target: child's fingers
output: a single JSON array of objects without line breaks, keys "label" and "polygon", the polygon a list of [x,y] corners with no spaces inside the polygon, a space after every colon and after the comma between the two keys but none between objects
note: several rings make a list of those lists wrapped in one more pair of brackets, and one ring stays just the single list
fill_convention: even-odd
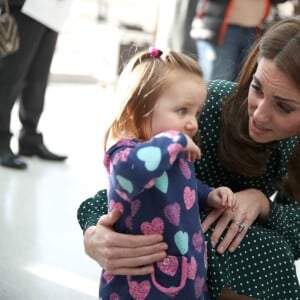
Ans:
[{"label": "child's fingers", "polygon": [[232,198],[231,208],[233,212],[237,207],[238,205],[237,204],[237,198],[235,193],[233,193],[231,198]]}]

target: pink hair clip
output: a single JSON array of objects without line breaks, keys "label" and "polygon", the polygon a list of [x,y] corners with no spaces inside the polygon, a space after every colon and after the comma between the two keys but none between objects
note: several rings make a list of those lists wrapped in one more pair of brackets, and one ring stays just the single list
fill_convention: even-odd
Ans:
[{"label": "pink hair clip", "polygon": [[163,52],[160,50],[152,46],[150,47],[149,48],[149,57],[154,57],[159,58],[162,54]]}]

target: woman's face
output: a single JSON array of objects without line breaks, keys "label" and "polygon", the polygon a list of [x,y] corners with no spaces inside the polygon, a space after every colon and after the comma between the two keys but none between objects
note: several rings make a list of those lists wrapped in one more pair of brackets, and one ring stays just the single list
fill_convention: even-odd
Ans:
[{"label": "woman's face", "polygon": [[266,143],[283,139],[295,135],[300,132],[300,87],[297,87],[287,75],[280,71],[272,60],[262,58],[259,62],[249,89],[248,98],[249,130],[249,135],[255,142],[262,143]]}]

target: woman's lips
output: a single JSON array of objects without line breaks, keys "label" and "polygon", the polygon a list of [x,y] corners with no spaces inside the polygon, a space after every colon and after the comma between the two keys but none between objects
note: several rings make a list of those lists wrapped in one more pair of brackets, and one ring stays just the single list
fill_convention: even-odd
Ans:
[{"label": "woman's lips", "polygon": [[250,131],[254,133],[255,134],[264,134],[270,130],[265,128],[264,127],[257,123],[255,121],[252,117],[250,120],[250,125],[249,127]]}]

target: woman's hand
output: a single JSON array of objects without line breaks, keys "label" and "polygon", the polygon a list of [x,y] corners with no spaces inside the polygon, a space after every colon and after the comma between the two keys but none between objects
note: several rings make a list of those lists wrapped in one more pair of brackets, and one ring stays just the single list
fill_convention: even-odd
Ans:
[{"label": "woman's hand", "polygon": [[100,218],[96,226],[92,226],[87,229],[84,235],[84,245],[86,254],[99,263],[100,266],[112,274],[117,275],[144,275],[152,272],[153,268],[150,264],[161,260],[166,257],[167,244],[162,241],[162,236],[157,234],[155,235],[136,235],[122,234],[114,232],[112,227],[119,218],[121,213],[115,208],[111,213],[105,215]]},{"label": "woman's hand", "polygon": [[[215,229],[211,236],[211,242],[214,247],[217,246],[217,250],[220,254],[224,253],[227,249],[231,252],[235,251],[243,239],[246,234],[248,229],[257,218],[259,218],[263,220],[267,218],[269,213],[269,201],[265,195],[261,191],[254,189],[248,189],[236,193],[238,206],[236,210],[232,211],[231,209],[212,209],[207,216],[202,222],[203,231],[206,232],[210,226],[216,222]],[[224,231],[226,232],[222,241],[218,244],[220,238]]]}]

